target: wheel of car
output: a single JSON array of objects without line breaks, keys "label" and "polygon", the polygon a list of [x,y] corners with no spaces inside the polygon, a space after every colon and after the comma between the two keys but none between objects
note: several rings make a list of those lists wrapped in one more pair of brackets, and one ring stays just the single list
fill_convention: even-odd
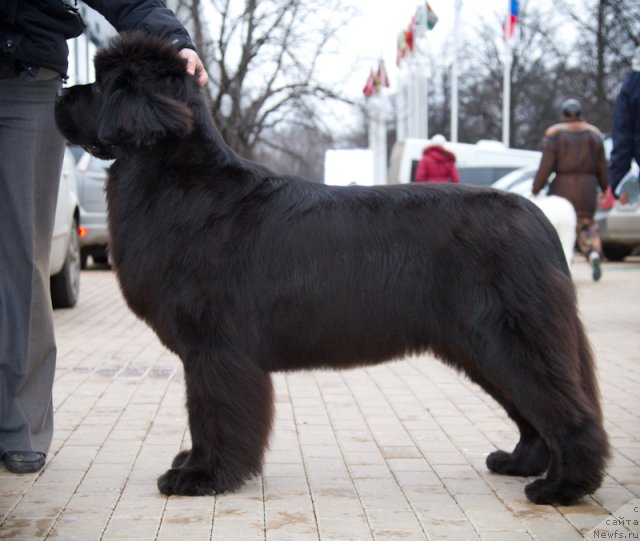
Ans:
[{"label": "wheel of car", "polygon": [[608,260],[613,261],[622,261],[626,257],[630,255],[632,251],[632,247],[627,246],[623,245],[611,244],[603,244],[602,248],[605,256]]},{"label": "wheel of car", "polygon": [[88,255],[89,255],[86,251],[82,250],[80,252],[80,266],[82,270],[86,270],[87,269]]},{"label": "wheel of car", "polygon": [[108,265],[109,261],[108,254],[106,248],[98,249],[93,252],[92,257],[95,264],[102,265]]},{"label": "wheel of car", "polygon": [[50,282],[52,303],[54,308],[69,308],[75,306],[78,300],[79,294],[80,270],[80,264],[81,258],[80,254],[78,228],[77,218],[73,218],[65,262],[60,272],[52,277]]}]

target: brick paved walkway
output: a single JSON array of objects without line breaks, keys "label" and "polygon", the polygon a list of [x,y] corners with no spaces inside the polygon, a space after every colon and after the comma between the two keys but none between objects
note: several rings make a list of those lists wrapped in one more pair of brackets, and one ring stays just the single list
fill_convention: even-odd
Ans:
[{"label": "brick paved walkway", "polygon": [[111,271],[83,271],[81,301],[75,309],[55,312],[60,357],[54,393],[57,429],[46,469],[38,475],[13,476],[0,467],[0,540],[191,540],[241,541],[472,540],[501,541],[594,539],[591,529],[640,494],[640,259],[623,264],[605,265],[603,281],[591,283],[587,265],[580,261],[573,266],[582,311],[599,363],[606,423],[615,452],[603,488],[580,505],[560,508],[530,505],[522,492],[527,480],[491,475],[484,466],[486,454],[497,447],[512,448],[518,436],[502,410],[477,387],[426,355],[368,369],[276,375],[277,419],[263,475],[247,483],[239,493],[203,498],[167,498],[159,494],[154,483],[180,448],[189,447],[181,365],[125,307]]}]

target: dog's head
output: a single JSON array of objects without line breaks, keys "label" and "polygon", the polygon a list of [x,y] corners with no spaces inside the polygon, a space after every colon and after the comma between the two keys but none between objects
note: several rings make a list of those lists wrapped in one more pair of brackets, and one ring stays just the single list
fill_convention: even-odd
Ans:
[{"label": "dog's head", "polygon": [[194,78],[188,76],[185,70],[186,61],[180,57],[171,44],[140,32],[122,34],[114,39],[108,47],[98,52],[95,58],[96,82],[92,84],[74,86],[65,90],[56,105],[56,121],[63,134],[71,143],[80,145],[99,157],[113,158],[115,148],[133,148],[151,145],[166,137],[184,137],[192,131],[194,120],[189,103],[199,92]]}]

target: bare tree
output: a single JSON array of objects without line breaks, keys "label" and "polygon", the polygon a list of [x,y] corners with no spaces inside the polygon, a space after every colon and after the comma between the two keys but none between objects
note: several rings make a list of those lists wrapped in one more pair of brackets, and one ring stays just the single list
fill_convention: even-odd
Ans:
[{"label": "bare tree", "polygon": [[257,162],[267,164],[274,171],[285,172],[289,175],[298,175],[317,182],[322,182],[324,178],[324,157],[327,150],[334,147],[334,140],[332,136],[326,133],[319,132],[317,129],[302,122],[298,123],[289,122],[280,129],[269,135],[270,145],[258,145],[254,151],[253,157]]},{"label": "bare tree", "polygon": [[[560,120],[559,106],[567,97],[574,97],[582,101],[587,119],[605,131],[609,130],[613,105],[620,84],[629,68],[633,50],[640,42],[640,4],[635,0],[589,0],[579,5],[568,0],[558,0],[560,9],[550,13],[541,10],[538,3],[522,2],[516,37],[512,42],[510,134],[510,146],[522,148],[539,148],[545,128]],[[459,135],[460,141],[475,142],[481,139],[500,139],[503,95],[503,43],[499,36],[500,20],[484,21],[468,31],[468,41],[460,57],[460,114]],[[446,74],[449,68],[440,57],[432,60],[432,82],[430,88],[430,132],[449,133],[446,124],[449,110]]]},{"label": "bare tree", "polygon": [[273,0],[268,2],[253,0],[174,0],[177,14],[191,30],[198,49],[211,76],[211,83],[208,88],[214,118],[225,140],[237,151],[246,157],[253,158],[257,148],[265,145],[296,157],[305,156],[305,149],[288,148],[285,139],[275,136],[292,130],[281,128],[286,123],[297,124],[301,130],[316,129],[323,140],[328,131],[323,124],[317,103],[331,99],[345,99],[333,88],[322,84],[317,77],[318,63],[322,55],[331,54],[335,35],[339,28],[347,22],[351,14],[341,0]]},{"label": "bare tree", "polygon": [[606,131],[611,128],[611,119],[613,107],[619,86],[630,66],[634,48],[640,44],[640,3],[636,0],[589,0],[579,9],[567,0],[559,0],[558,4],[579,32],[574,49],[577,53],[577,67],[574,71],[573,87],[576,96],[580,97],[591,121]]},{"label": "bare tree", "polygon": [[[557,87],[557,75],[565,69],[564,59],[566,54],[556,37],[557,29],[544,13],[535,8],[529,9],[526,3],[521,9],[516,39],[511,42],[511,59],[510,134],[510,146],[521,148],[537,148],[546,127],[558,118],[556,103],[563,91]],[[460,101],[460,117],[459,136],[461,141],[475,142],[481,139],[501,140],[502,128],[503,78],[505,47],[499,32],[501,20],[497,19],[490,21],[484,21],[476,27],[476,37],[469,40],[461,56]]]}]

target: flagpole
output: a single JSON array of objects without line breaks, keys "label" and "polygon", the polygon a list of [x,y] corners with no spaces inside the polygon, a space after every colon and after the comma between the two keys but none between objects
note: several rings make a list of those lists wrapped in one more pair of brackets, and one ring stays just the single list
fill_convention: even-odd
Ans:
[{"label": "flagpole", "polygon": [[509,147],[510,137],[510,98],[511,88],[510,73],[511,69],[510,46],[507,39],[505,42],[505,54],[503,80],[503,115],[502,136],[502,140],[505,147]]},{"label": "flagpole", "polygon": [[455,0],[454,36],[453,58],[452,71],[451,102],[451,142],[458,142],[458,104],[458,49],[460,38],[460,16],[462,0]]},{"label": "flagpole", "polygon": [[511,17],[511,0],[507,0],[508,7],[507,18],[505,25],[504,42],[503,83],[503,107],[502,140],[505,147],[509,148],[510,138],[510,110],[511,88],[511,32],[513,31]]}]

